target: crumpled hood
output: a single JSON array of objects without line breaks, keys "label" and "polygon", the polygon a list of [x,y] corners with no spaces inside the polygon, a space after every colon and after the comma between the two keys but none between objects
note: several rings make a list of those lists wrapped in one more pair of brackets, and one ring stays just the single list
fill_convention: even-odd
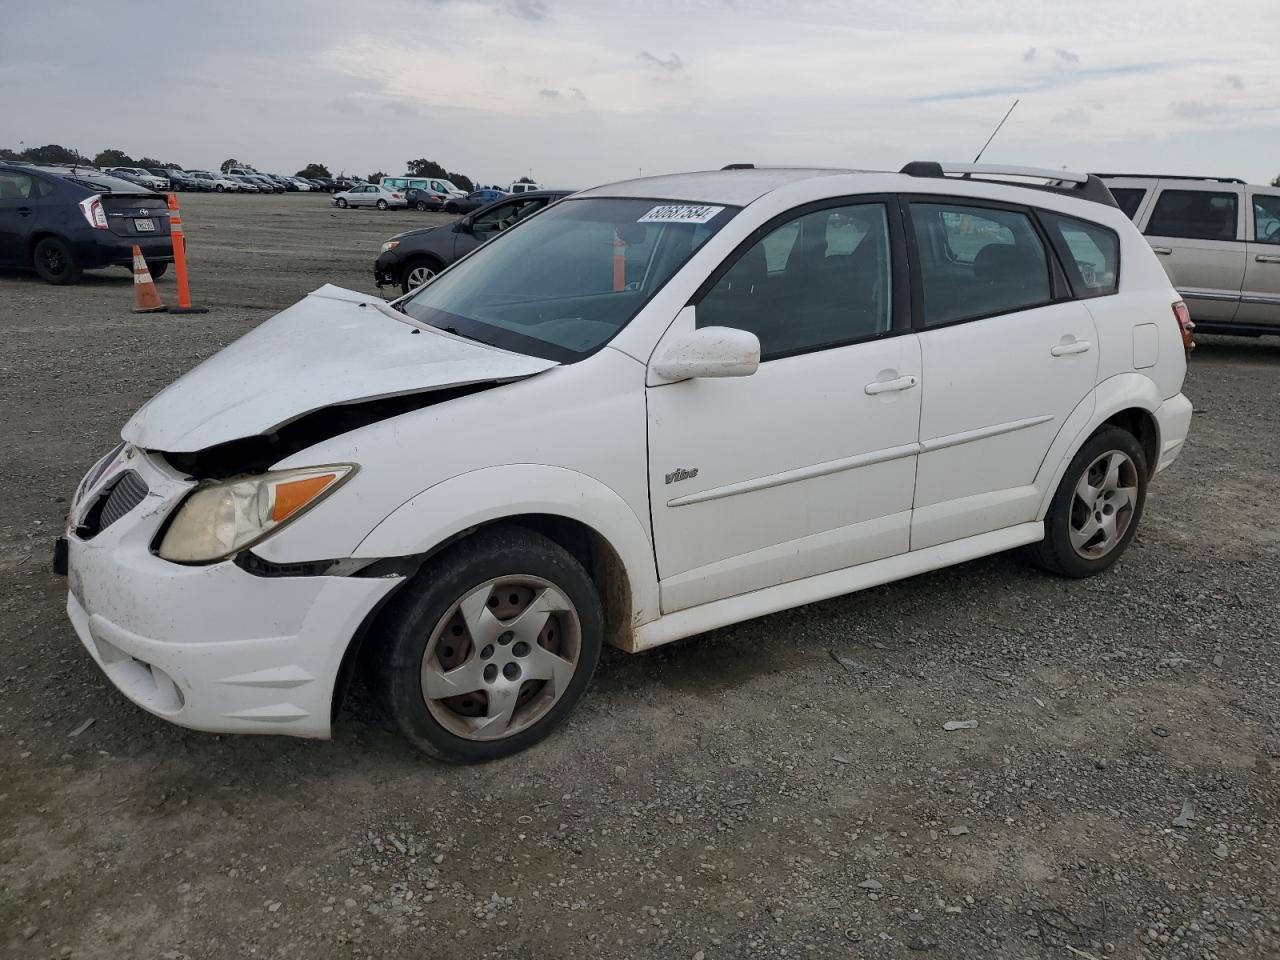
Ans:
[{"label": "crumpled hood", "polygon": [[175,381],[142,406],[123,428],[123,439],[142,448],[170,452],[192,452],[234,439],[264,434],[322,407],[488,382],[506,382],[531,376],[556,365],[554,361],[508,352],[427,327],[391,309],[378,298],[327,284],[270,319]]}]

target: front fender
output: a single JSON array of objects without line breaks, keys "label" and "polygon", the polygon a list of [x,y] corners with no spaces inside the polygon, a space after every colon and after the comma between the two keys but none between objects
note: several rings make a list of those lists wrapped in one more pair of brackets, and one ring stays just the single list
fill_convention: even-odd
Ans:
[{"label": "front fender", "polygon": [[1035,483],[1044,493],[1037,514],[1037,519],[1043,520],[1067,466],[1080,448],[1102,423],[1123,410],[1138,408],[1152,414],[1159,431],[1159,421],[1154,415],[1164,401],[1157,386],[1149,377],[1138,373],[1126,372],[1109,378],[1096,386],[1094,390],[1080,402],[1064,423],[1043,461]]},{"label": "front fender", "polygon": [[475,470],[438,483],[405,502],[384,519],[360,543],[351,555],[359,559],[420,555],[472,527],[522,514],[548,514],[577,521],[591,528],[612,546],[624,568],[630,587],[633,628],[659,616],[657,576],[652,545],[640,518],[616,492],[588,475],[560,467],[532,464],[518,464]]}]

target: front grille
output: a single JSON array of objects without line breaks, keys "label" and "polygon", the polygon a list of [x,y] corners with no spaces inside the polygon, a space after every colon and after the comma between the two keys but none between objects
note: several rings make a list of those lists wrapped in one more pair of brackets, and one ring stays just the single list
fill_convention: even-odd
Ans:
[{"label": "front grille", "polygon": [[148,493],[148,485],[135,471],[125,471],[114,483],[111,487],[88,512],[83,523],[77,531],[82,538],[88,539],[104,530],[120,519],[141,503]]}]

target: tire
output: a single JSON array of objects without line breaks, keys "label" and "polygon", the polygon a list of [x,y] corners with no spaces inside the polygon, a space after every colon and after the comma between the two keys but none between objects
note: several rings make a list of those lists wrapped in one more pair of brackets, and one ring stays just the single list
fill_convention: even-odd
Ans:
[{"label": "tire", "polygon": [[376,204],[377,208],[384,211],[388,209],[388,202],[384,199],[379,199]]},{"label": "tire", "polygon": [[225,187],[220,184],[214,185],[214,192],[221,193],[225,191]]},{"label": "tire", "polygon": [[[442,269],[438,262],[432,259],[420,258],[407,262],[401,272],[401,284],[402,292],[407,294],[428,280]],[[425,275],[419,272],[425,270]]]},{"label": "tire", "polygon": [[425,202],[421,201],[417,201],[415,204],[415,209],[419,212],[424,212],[427,210],[427,206]]},{"label": "tire", "polygon": [[[601,652],[604,617],[594,584],[579,562],[558,544],[532,531],[513,527],[483,532],[460,543],[427,563],[389,608],[377,660],[377,684],[384,707],[409,741],[431,757],[453,763],[474,763],[514,754],[544,739],[572,709],[587,689]],[[430,677],[443,696],[427,698]],[[465,600],[470,611],[464,619],[459,607]],[[546,617],[533,604],[550,606]]]},{"label": "tire", "polygon": [[38,275],[48,283],[56,285],[66,285],[78,282],[81,278],[83,269],[77,261],[69,244],[57,237],[45,237],[38,242],[33,251],[33,265]]},{"label": "tire", "polygon": [[1041,542],[1028,546],[1027,552],[1034,564],[1065,577],[1082,578],[1102,573],[1120,558],[1135,534],[1144,509],[1149,479],[1147,458],[1138,440],[1130,432],[1115,426],[1104,426],[1082,446],[1070,463],[1051,502],[1045,521],[1045,537]]},{"label": "tire", "polygon": [[166,273],[169,267],[169,262],[165,261],[160,261],[156,262],[147,262],[148,270],[153,280],[158,280]]},{"label": "tire", "polygon": [[348,203],[346,199],[340,197],[335,201],[336,205],[340,208],[348,208]]},{"label": "tire", "polygon": [[448,213],[454,213],[458,212],[456,205],[451,202],[446,202],[443,207],[443,212]]}]

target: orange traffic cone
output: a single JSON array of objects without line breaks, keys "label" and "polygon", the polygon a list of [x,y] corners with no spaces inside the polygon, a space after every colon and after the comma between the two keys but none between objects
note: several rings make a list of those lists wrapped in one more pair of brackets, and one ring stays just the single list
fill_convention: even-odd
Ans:
[{"label": "orange traffic cone", "polygon": [[139,246],[135,244],[132,248],[135,297],[135,307],[133,312],[140,313],[161,312],[167,309],[161,300],[142,253]]},{"label": "orange traffic cone", "polygon": [[208,313],[208,308],[193,306],[190,297],[185,250],[185,236],[176,195],[170,192],[167,203],[170,214],[170,229],[174,256],[175,274],[178,296],[178,305],[169,309],[169,313],[184,314]]}]

